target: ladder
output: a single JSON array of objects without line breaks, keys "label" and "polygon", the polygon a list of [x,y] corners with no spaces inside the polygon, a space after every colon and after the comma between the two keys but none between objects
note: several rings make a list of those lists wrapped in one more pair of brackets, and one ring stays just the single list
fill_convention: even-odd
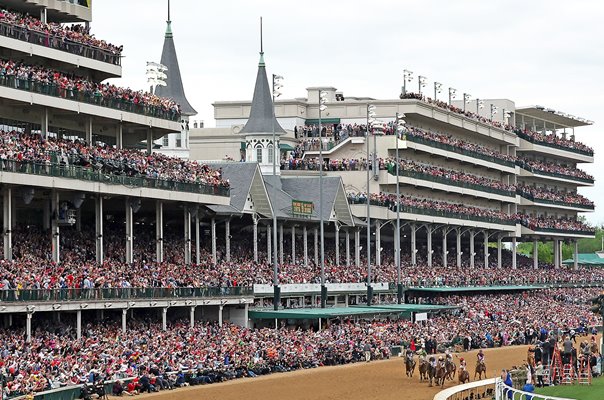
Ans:
[{"label": "ladder", "polygon": [[550,365],[550,369],[549,384],[551,385],[555,384],[562,379],[563,369],[562,360],[559,348],[555,347]]},{"label": "ladder", "polygon": [[591,368],[589,364],[589,359],[587,358],[580,358],[579,361],[579,369],[578,382],[579,384],[583,384],[590,385],[592,379]]}]

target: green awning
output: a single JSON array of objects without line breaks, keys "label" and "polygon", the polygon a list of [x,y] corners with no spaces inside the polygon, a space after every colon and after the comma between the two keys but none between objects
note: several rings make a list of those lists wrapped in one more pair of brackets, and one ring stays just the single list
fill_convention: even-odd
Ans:
[{"label": "green awning", "polygon": [[[340,118],[323,118],[322,117],[321,122],[322,125],[327,124],[339,124],[340,122]],[[307,119],[305,122],[306,125],[317,125],[319,124],[319,120],[317,119]]]},{"label": "green awning", "polygon": [[[604,266],[604,254],[602,258],[596,253],[578,253],[578,265],[600,266]],[[565,265],[574,265],[574,259],[571,258],[563,261],[562,263]]]},{"label": "green awning", "polygon": [[279,148],[280,146],[280,150],[285,151],[294,151],[295,149],[291,145],[284,143],[280,143]]},{"label": "green awning", "polygon": [[464,292],[482,292],[505,291],[518,291],[535,290],[544,289],[544,286],[526,285],[512,285],[508,286],[481,286],[459,287],[408,287],[406,291],[419,292],[447,293]]},{"label": "green awning", "polygon": [[393,315],[407,312],[416,312],[437,311],[458,308],[454,306],[415,304],[392,304],[390,305],[360,306],[343,307],[321,308],[281,309],[276,311],[272,309],[253,309],[248,312],[251,319],[310,319],[327,318],[382,315]]}]

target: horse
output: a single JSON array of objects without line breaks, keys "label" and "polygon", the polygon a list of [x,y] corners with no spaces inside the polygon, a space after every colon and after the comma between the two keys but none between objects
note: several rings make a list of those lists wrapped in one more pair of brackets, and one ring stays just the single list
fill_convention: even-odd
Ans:
[{"label": "horse", "polygon": [[476,363],[475,374],[474,380],[476,378],[477,373],[480,380],[481,379],[483,372],[486,379],[487,376],[486,371],[486,366],[484,362],[485,361],[480,361]]},{"label": "horse", "polygon": [[433,387],[433,381],[436,375],[436,367],[435,367],[432,365],[435,360],[434,356],[429,358],[428,369],[428,379],[430,388],[432,385]]},{"label": "horse", "polygon": [[424,379],[428,381],[429,367],[429,363],[425,360],[420,359],[419,370],[420,377],[420,381],[421,383]]},{"label": "horse", "polygon": [[453,380],[455,375],[456,369],[456,365],[453,361],[447,360],[445,363],[446,377],[447,379],[452,380]]},{"label": "horse", "polygon": [[416,361],[412,358],[406,357],[405,365],[406,369],[406,373],[407,377],[412,377],[416,366]]},{"label": "horse", "polygon": [[446,370],[446,366],[439,363],[436,368],[435,375],[436,385],[439,386],[444,387],[444,383],[446,379],[447,372]]},{"label": "horse", "polygon": [[462,384],[463,384],[470,381],[470,376],[468,371],[460,369],[458,375],[459,383]]}]

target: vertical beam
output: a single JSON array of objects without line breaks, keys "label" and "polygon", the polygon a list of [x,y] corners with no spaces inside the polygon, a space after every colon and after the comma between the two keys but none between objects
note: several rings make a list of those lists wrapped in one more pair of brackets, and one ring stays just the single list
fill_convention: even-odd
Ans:
[{"label": "vertical beam", "polygon": [[76,315],[76,325],[77,339],[80,340],[82,336],[82,321],[81,316],[82,318],[82,312],[81,310],[77,310]]},{"label": "vertical beam", "polygon": [[215,266],[217,263],[217,258],[216,237],[216,222],[215,218],[211,218],[211,238],[212,246],[211,244],[212,250],[212,261]]},{"label": "vertical beam", "polygon": [[134,238],[133,225],[133,211],[131,203],[130,198],[126,198],[125,203],[125,211],[126,233],[126,262],[130,265],[133,261],[133,242]]},{"label": "vertical beam", "polygon": [[411,224],[410,229],[411,227],[411,260],[412,266],[415,266],[417,262],[417,240],[416,242],[417,234],[417,227],[415,224]]},{"label": "vertical beam", "polygon": [[470,268],[474,268],[475,266],[475,237],[476,233],[472,230],[470,230]]},{"label": "vertical beam", "polygon": [[198,208],[198,210],[195,217],[195,240],[196,260],[196,264],[199,265],[201,260],[200,259],[201,256],[200,251],[200,218],[199,213],[200,215],[200,211]]},{"label": "vertical beam", "polygon": [[148,128],[147,130],[146,147],[146,151],[149,156],[152,152],[153,141],[152,140],[152,128]]},{"label": "vertical beam", "polygon": [[335,229],[335,265],[338,266],[340,265],[340,250],[339,237],[339,233],[340,227],[336,220],[334,223]]},{"label": "vertical beam", "polygon": [[462,259],[461,242],[461,228],[457,228],[456,231],[456,241],[457,261],[457,268],[461,268]]},{"label": "vertical beam", "polygon": [[219,304],[219,309],[218,318],[219,326],[222,327],[223,325],[223,310],[224,306],[221,304],[220,306]]},{"label": "vertical beam", "polygon": [[291,231],[291,262],[293,265],[296,261],[296,236],[295,229],[296,231],[295,225],[293,225]]},{"label": "vertical beam", "polygon": [[536,238],[533,242],[533,267],[534,269],[538,269],[538,241]]},{"label": "vertical beam", "polygon": [[85,126],[85,140],[88,147],[92,147],[93,135],[93,131],[92,118],[93,117],[90,116],[86,117]]},{"label": "vertical beam", "polygon": [[349,229],[346,229],[345,236],[346,257],[346,265],[348,268],[351,264],[350,245],[350,234]]},{"label": "vertical beam", "polygon": [[119,123],[116,127],[116,148],[118,149],[122,149],[123,147],[123,127],[121,123]]},{"label": "vertical beam", "polygon": [[304,266],[308,268],[308,236],[307,227],[305,224],[303,227],[303,242],[304,262]]},{"label": "vertical beam", "polygon": [[489,266],[489,236],[487,230],[483,231],[483,238],[484,242],[483,246],[484,254],[484,268],[488,268]]},{"label": "vertical beam", "polygon": [[360,228],[357,227],[355,230],[355,265],[358,269],[360,266],[360,256],[361,252],[360,245]]},{"label": "vertical beam", "polygon": [[52,255],[52,259],[55,264],[60,264],[60,234],[59,223],[58,225],[60,211],[59,194],[57,190],[51,190],[51,207],[52,211],[51,230],[51,239]]},{"label": "vertical beam", "polygon": [[184,209],[184,219],[183,223],[184,227],[184,257],[185,265],[190,265],[192,261],[192,257],[191,234],[191,212],[189,206],[185,204]]},{"label": "vertical beam", "polygon": [[271,254],[272,256],[272,229],[270,225],[267,225],[267,262],[270,263],[272,259]]},{"label": "vertical beam", "polygon": [[377,266],[381,266],[381,228],[383,225],[382,223],[376,220],[376,224],[375,233],[376,237],[375,242],[375,262]]},{"label": "vertical beam", "polygon": [[284,262],[284,225],[282,222],[279,228],[279,265],[283,266]]},{"label": "vertical beam", "polygon": [[33,313],[29,312],[27,312],[26,317],[26,339],[27,343],[30,343],[31,341],[31,329]]},{"label": "vertical beam", "polygon": [[47,22],[47,9],[48,8],[44,7],[40,10],[40,19],[42,23],[46,24]]},{"label": "vertical beam", "polygon": [[166,307],[162,308],[162,330],[165,331],[167,330],[167,313],[168,309],[169,308]]},{"label": "vertical beam", "polygon": [[41,114],[41,134],[44,138],[48,138],[49,122],[49,111],[47,107],[43,107],[45,108]]},{"label": "vertical beam", "polygon": [[558,253],[559,255],[558,246],[558,239],[553,239],[553,254],[554,268],[558,269],[557,268],[559,267],[558,260]]},{"label": "vertical beam", "polygon": [[99,265],[103,263],[104,259],[103,236],[103,198],[100,194],[95,200],[95,219],[96,241],[96,261]]},{"label": "vertical beam", "polygon": [[573,261],[574,269],[577,270],[578,270],[578,255],[579,257],[578,248],[578,241],[576,238],[574,241]]},{"label": "vertical beam", "polygon": [[231,240],[230,229],[230,218],[227,218],[225,222],[225,253],[226,261],[229,262],[231,261],[231,245],[230,238]]},{"label": "vertical beam", "polygon": [[516,237],[513,237],[512,240],[512,269],[516,269],[517,267],[517,241]]},{"label": "vertical beam", "polygon": [[3,256],[5,260],[12,260],[12,205],[12,188],[5,186],[3,192],[3,252]]},{"label": "vertical beam", "polygon": [[156,260],[160,263],[164,261],[163,240],[163,226],[164,228],[163,219],[163,202],[157,199],[156,204]]},{"label": "vertical beam", "polygon": [[499,236],[498,235],[497,242],[497,268],[502,268],[502,238]]},{"label": "vertical beam", "polygon": [[315,266],[318,266],[319,265],[318,254],[319,254],[318,247],[319,247],[318,242],[318,228],[314,228],[314,262]]},{"label": "vertical beam", "polygon": [[122,309],[122,332],[124,333],[126,332],[127,322],[127,309]]},{"label": "vertical beam", "polygon": [[442,231],[443,236],[442,241],[442,264],[443,268],[447,268],[447,252],[448,254],[447,247],[447,238],[448,228],[443,226]]},{"label": "vertical beam", "polygon": [[195,311],[196,307],[195,306],[191,306],[190,309],[190,327],[193,328],[195,323]]},{"label": "vertical beam", "polygon": [[432,258],[433,254],[432,245],[432,230],[433,230],[432,226],[428,226],[427,229],[427,261],[428,267],[432,267]]},{"label": "vertical beam", "polygon": [[252,218],[253,220],[253,248],[254,262],[258,263],[258,217],[255,213]]},{"label": "vertical beam", "polygon": [[244,328],[246,328],[246,330],[249,326],[249,305],[250,304],[246,303],[244,305]]}]

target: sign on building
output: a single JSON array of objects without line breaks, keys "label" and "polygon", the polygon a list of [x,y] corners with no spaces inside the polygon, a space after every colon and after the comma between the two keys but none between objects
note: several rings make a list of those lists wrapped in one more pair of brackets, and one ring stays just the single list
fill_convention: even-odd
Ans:
[{"label": "sign on building", "polygon": [[313,202],[304,201],[296,200],[292,200],[292,214],[293,216],[309,218],[311,217],[314,209],[314,205]]}]

